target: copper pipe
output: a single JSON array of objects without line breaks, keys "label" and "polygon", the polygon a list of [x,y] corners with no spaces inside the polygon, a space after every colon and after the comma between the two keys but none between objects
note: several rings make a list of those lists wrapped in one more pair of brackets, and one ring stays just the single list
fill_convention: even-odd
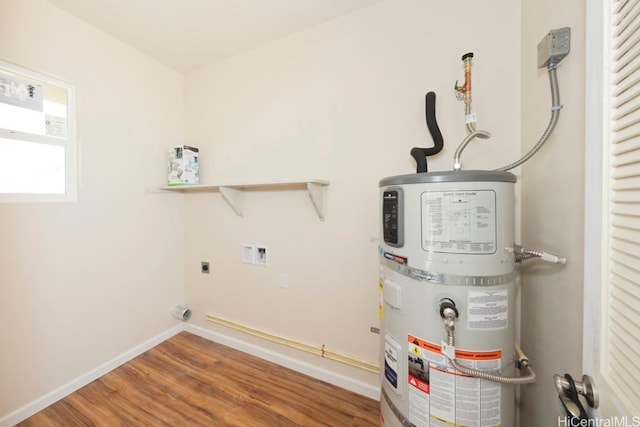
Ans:
[{"label": "copper pipe", "polygon": [[462,58],[464,65],[464,72],[465,80],[463,85],[458,87],[457,82],[455,88],[459,95],[458,99],[465,101],[465,119],[468,132],[471,133],[476,130],[475,122],[469,121],[469,116],[471,113],[472,89],[472,81],[471,72],[473,53],[469,52],[462,56]]}]

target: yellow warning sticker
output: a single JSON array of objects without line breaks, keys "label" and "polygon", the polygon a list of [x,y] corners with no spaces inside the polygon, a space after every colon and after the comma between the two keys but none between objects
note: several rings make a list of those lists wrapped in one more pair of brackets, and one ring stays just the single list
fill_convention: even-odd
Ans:
[{"label": "yellow warning sticker", "polygon": [[421,356],[421,352],[419,348],[416,346],[412,346],[412,348],[411,352],[416,356]]},{"label": "yellow warning sticker", "polygon": [[379,283],[379,318],[380,320],[384,320],[384,285],[382,280],[380,280]]}]

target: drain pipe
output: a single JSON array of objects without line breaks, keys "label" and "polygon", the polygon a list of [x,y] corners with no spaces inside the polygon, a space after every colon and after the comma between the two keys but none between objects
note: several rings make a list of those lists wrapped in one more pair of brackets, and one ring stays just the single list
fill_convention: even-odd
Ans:
[{"label": "drain pipe", "polygon": [[433,140],[433,147],[429,148],[424,148],[414,147],[410,152],[411,156],[415,159],[417,167],[416,172],[419,173],[424,173],[428,172],[427,157],[437,154],[443,149],[443,138],[436,119],[436,96],[435,92],[428,92],[425,96],[425,116],[428,129]]}]

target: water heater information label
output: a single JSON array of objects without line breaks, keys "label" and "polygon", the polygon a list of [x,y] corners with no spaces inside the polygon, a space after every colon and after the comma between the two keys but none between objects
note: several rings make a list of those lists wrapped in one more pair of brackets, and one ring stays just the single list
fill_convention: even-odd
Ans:
[{"label": "water heater information label", "polygon": [[[408,376],[409,420],[414,427],[433,427],[466,426],[493,427],[501,425],[501,386],[493,382],[459,374],[451,366],[443,354],[440,346],[408,334]],[[473,351],[456,349],[456,358],[460,364],[482,370],[496,370],[500,369],[502,350],[486,351]]]},{"label": "water heater information label", "polygon": [[467,327],[472,330],[499,330],[508,328],[508,307],[509,301],[507,288],[502,290],[478,291],[474,290],[468,292]]},{"label": "water heater information label", "polygon": [[421,194],[422,222],[422,246],[424,250],[436,252],[462,254],[490,254],[496,252],[496,193],[492,190],[467,190],[463,191],[428,191]]}]

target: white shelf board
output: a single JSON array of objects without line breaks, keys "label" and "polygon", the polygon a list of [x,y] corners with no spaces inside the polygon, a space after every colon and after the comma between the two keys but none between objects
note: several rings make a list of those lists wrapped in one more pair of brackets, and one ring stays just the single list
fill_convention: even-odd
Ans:
[{"label": "white shelf board", "polygon": [[307,180],[282,181],[244,183],[218,184],[181,185],[171,186],[163,186],[158,188],[158,190],[188,193],[191,192],[219,192],[230,207],[241,217],[243,217],[245,192],[252,191],[274,191],[297,190],[306,190],[320,220],[324,220],[326,211],[326,188],[330,181],[318,179],[309,179]]}]

